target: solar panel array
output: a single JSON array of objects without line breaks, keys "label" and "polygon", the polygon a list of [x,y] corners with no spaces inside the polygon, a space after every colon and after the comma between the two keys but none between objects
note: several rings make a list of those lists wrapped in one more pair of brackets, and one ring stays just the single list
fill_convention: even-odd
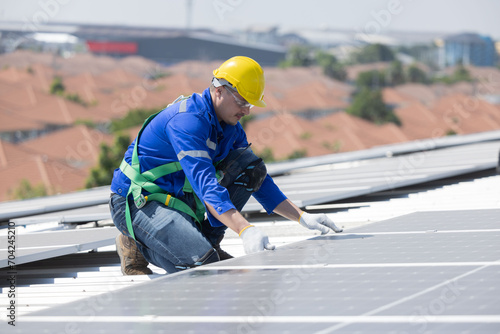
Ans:
[{"label": "solar panel array", "polygon": [[[411,154],[388,158],[364,160],[336,165],[328,165],[302,170],[296,170],[288,175],[275,178],[275,182],[292,201],[301,207],[333,201],[426,182],[453,176],[494,168],[498,163],[498,156],[500,148],[500,142],[496,141],[422,152],[415,152]],[[247,212],[261,210],[262,208],[258,202],[252,198],[242,210]]]},{"label": "solar panel array", "polygon": [[[226,261],[167,276],[118,291],[112,291],[89,298],[22,316],[13,332],[22,333],[94,332],[105,333],[125,332],[240,333],[348,332],[414,333],[500,332],[500,225],[500,209],[485,210],[417,212],[339,234],[323,236],[281,247],[275,250]],[[398,147],[413,153],[399,156],[354,161],[313,167],[308,162],[285,168],[290,174],[274,178],[276,183],[299,206],[313,205],[473,172],[491,169],[497,166],[500,141],[478,143],[423,152],[417,148]],[[0,220],[10,220],[20,226],[56,220],[61,225],[108,218],[106,204],[109,197],[109,187],[102,187],[88,191],[40,199],[0,204]],[[20,264],[114,244],[115,228],[88,229],[18,234],[16,263]],[[0,236],[0,268],[7,267],[7,236]],[[246,212],[262,210],[254,200],[245,207]]]},{"label": "solar panel array", "polygon": [[[390,145],[363,151],[345,153],[340,158],[334,156],[308,158],[286,163],[273,164],[268,166],[270,174],[293,172],[289,175],[276,177],[275,181],[298,206],[318,204],[429,181],[441,178],[497,167],[500,145],[500,141],[491,141],[498,138],[500,130],[485,134],[469,135],[470,139],[465,138],[435,139],[425,141]],[[87,207],[89,213],[96,211],[95,206],[107,204],[110,192],[108,186],[67,194],[28,200],[0,203],[0,221],[17,220],[24,224],[34,223],[47,217],[49,213],[55,213],[49,217],[56,220],[72,219],[64,211]],[[261,205],[252,198],[243,209],[244,213],[262,210]],[[485,142],[425,151],[421,150],[466,143],[472,140],[491,140]],[[382,158],[388,152],[408,154],[398,156]],[[310,171],[299,169],[322,165]]]},{"label": "solar panel array", "polygon": [[[276,182],[286,195],[300,207],[328,202],[410,185],[471,172],[494,168],[497,164],[500,142],[493,141],[424,152],[419,152],[391,158],[375,159],[353,162],[342,165],[326,165],[315,168],[294,171],[288,175],[275,178]],[[18,226],[49,220],[63,222],[82,222],[97,219],[110,219],[109,212],[106,204],[109,197],[109,187],[101,187],[89,191],[33,200],[6,203],[0,204],[0,218],[14,220]],[[114,239],[109,233],[73,231],[67,233],[64,242],[54,241],[46,234],[39,237],[27,234],[26,241],[18,244],[18,264],[95,248],[94,245],[104,246],[114,244]],[[249,212],[262,210],[261,205],[252,198],[242,211]],[[7,267],[7,246],[0,246],[0,267]],[[84,243],[84,235],[94,233],[94,242]],[[0,237],[1,245],[7,245],[6,237]],[[45,214],[28,217],[36,212]],[[85,209],[77,208],[91,206]]]},{"label": "solar panel array", "polygon": [[[14,249],[15,259],[14,263],[17,265],[54,257],[75,253],[82,251],[91,250],[101,247],[113,244],[116,236],[119,232],[115,227],[111,228],[86,229],[76,230],[56,231],[22,234],[15,236],[15,242],[9,243],[12,235],[0,236],[0,268],[5,268],[9,266],[9,256],[11,253],[7,250]],[[8,245],[15,246],[15,249],[9,247]]]},{"label": "solar panel array", "polygon": [[16,333],[57,333],[65,331],[107,333],[125,332],[236,333],[499,333],[500,324],[500,209],[484,210],[419,212],[368,225],[339,234],[323,236],[240,258],[233,259],[166,276],[122,290],[56,307],[24,316],[16,328]]}]

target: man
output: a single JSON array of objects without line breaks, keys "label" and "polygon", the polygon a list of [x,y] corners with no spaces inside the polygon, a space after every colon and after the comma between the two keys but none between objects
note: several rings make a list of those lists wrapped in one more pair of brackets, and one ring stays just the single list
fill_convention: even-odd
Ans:
[{"label": "man", "polygon": [[165,109],[149,118],[127,151],[120,167],[115,170],[111,188],[110,207],[114,223],[122,233],[116,238],[117,250],[121,260],[123,274],[150,274],[151,270],[147,268],[148,262],[165,269],[169,273],[232,257],[219,248],[225,229],[229,227],[241,236],[246,254],[274,248],[265,234],[246,220],[239,212],[252,194],[270,214],[274,212],[289,219],[297,221],[306,228],[319,230],[325,235],[331,228],[336,232],[343,231],[323,214],[307,214],[290,201],[280,190],[267,173],[264,163],[250,150],[245,133],[238,121],[249,113],[253,106],[266,107],[263,97],[265,82],[263,70],[257,62],[247,57],[237,56],[228,60],[213,72],[212,85],[201,94],[195,94],[189,97],[180,97]]}]

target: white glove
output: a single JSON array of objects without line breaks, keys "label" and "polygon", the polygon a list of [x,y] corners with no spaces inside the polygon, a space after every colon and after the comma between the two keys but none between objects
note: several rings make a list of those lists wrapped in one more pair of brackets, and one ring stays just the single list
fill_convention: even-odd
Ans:
[{"label": "white glove", "polygon": [[341,232],[344,230],[336,226],[333,221],[328,218],[325,214],[310,214],[306,212],[303,212],[300,218],[299,223],[303,226],[309,229],[313,230],[317,230],[321,231],[321,234],[327,234],[331,229],[337,233]]},{"label": "white glove", "polygon": [[241,231],[239,235],[242,239],[244,248],[246,254],[249,254],[265,250],[274,250],[275,246],[270,243],[267,235],[266,235],[253,225],[249,225],[249,226],[245,228]]}]

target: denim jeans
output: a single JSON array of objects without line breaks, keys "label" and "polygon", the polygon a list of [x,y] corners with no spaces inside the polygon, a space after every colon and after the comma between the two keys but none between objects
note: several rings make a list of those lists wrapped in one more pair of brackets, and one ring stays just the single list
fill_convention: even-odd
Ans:
[{"label": "denim jeans", "polygon": [[[201,227],[187,214],[168,207],[158,201],[149,201],[140,210],[134,205],[133,200],[129,198],[129,205],[134,233],[136,238],[137,246],[147,261],[172,273],[180,270],[176,267],[191,266],[211,250],[224,233],[227,226],[212,227],[206,218]],[[126,208],[125,198],[113,193],[109,203],[112,219],[115,225],[124,235],[130,236],[126,224],[125,212]],[[252,192],[242,186],[233,184],[234,180],[229,180],[230,184],[226,187],[230,195],[230,199],[239,212],[250,198]],[[224,167],[224,162],[233,160],[244,169],[248,165],[258,159],[251,151],[239,149],[231,152],[219,166]],[[181,199],[191,207],[194,203],[194,196],[186,193]]]}]

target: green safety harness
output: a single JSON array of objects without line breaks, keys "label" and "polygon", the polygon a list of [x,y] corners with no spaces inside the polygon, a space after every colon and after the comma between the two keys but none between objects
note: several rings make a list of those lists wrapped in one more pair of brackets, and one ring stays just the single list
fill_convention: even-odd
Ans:
[{"label": "green safety harness", "polygon": [[[159,114],[159,112],[150,116],[144,123],[138,134],[134,147],[132,157],[132,162],[130,166],[125,160],[121,161],[120,170],[130,179],[131,183],[126,198],[126,222],[128,231],[131,237],[135,239],[131,218],[129,203],[128,199],[130,194],[132,194],[136,207],[140,209],[150,200],[158,201],[171,208],[187,214],[193,218],[200,226],[205,214],[205,208],[202,202],[194,192],[186,176],[186,178],[182,189],[184,193],[192,193],[194,197],[196,206],[195,210],[181,200],[174,197],[154,183],[156,179],[182,170],[181,164],[177,161],[158,166],[148,171],[140,172],[140,166],[138,154],[138,144],[141,134],[150,121]],[[180,109],[185,109],[187,97],[181,96],[171,104],[181,101]],[[144,196],[142,193],[143,189],[150,194]]]}]

